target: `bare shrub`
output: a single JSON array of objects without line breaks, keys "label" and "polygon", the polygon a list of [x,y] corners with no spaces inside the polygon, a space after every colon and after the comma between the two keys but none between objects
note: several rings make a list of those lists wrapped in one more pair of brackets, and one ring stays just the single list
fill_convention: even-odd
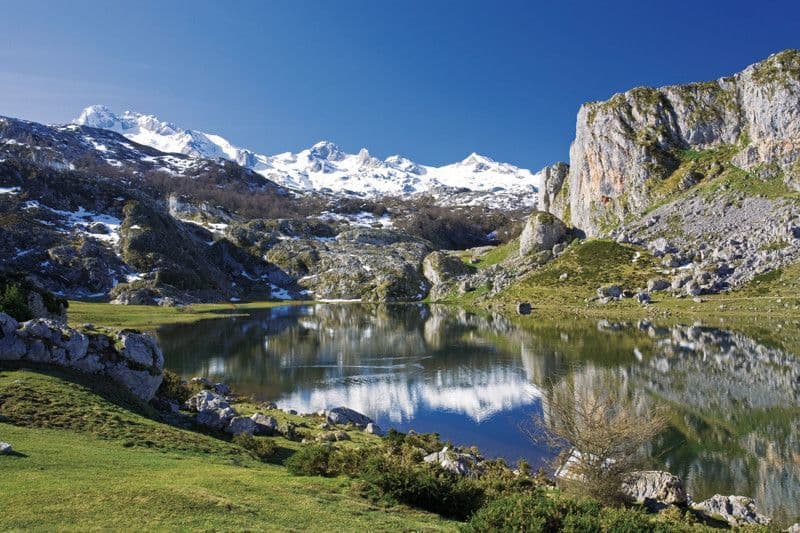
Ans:
[{"label": "bare shrub", "polygon": [[609,386],[579,387],[570,379],[549,388],[543,407],[544,415],[534,417],[534,429],[528,432],[532,438],[545,441],[551,448],[561,451],[553,463],[558,483],[563,489],[609,503],[619,502],[621,498],[620,488],[623,480],[627,474],[641,467],[646,458],[644,451],[649,443],[666,427],[666,418],[659,410],[648,407],[636,408],[621,394]]}]

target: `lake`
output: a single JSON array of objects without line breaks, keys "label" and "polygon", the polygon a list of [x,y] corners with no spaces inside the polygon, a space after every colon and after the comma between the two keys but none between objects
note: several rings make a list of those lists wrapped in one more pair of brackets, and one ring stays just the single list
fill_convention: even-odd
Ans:
[{"label": "lake", "polygon": [[228,382],[238,393],[276,402],[281,408],[308,412],[345,405],[371,417],[383,428],[438,433],[457,444],[478,446],[484,455],[516,460],[524,457],[536,468],[551,458],[550,449],[528,438],[531,417],[546,415],[548,390],[570,379],[579,388],[617,387],[634,406],[666,408],[670,427],[647,448],[654,466],[679,475],[696,501],[718,493],[753,496],[763,511],[784,523],[800,516],[800,358],[769,342],[720,328],[693,324],[597,321],[541,322],[523,328],[499,315],[473,314],[450,306],[335,304],[278,307],[246,317],[232,317],[162,328],[157,332],[168,368],[185,377],[211,376]]}]

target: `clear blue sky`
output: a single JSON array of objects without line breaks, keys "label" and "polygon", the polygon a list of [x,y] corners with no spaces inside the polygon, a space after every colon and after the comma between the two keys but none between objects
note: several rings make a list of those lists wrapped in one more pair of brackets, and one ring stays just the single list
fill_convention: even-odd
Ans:
[{"label": "clear blue sky", "polygon": [[632,87],[712,79],[733,73],[777,50],[800,47],[800,2],[793,0],[561,2],[507,1],[405,1],[356,0],[234,1],[0,1],[4,29],[0,33],[0,114],[50,123],[70,121],[86,104],[105,103],[119,111],[127,109],[151,113],[186,127],[222,134],[237,144],[268,154],[304,148],[321,139],[333,140],[350,152],[365,146],[381,158],[398,152],[422,163],[437,164],[459,160],[472,151],[534,169],[567,157],[579,105]]}]

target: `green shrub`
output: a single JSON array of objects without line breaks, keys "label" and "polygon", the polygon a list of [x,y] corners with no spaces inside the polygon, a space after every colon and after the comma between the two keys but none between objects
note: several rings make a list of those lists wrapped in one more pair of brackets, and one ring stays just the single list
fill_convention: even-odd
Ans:
[{"label": "green shrub", "polygon": [[329,465],[333,450],[330,446],[318,445],[309,445],[301,448],[285,461],[285,465],[291,474],[301,476],[327,476],[336,475],[337,472],[332,471]]},{"label": "green shrub", "polygon": [[232,440],[233,443],[249,451],[259,459],[265,461],[274,458],[278,449],[277,445],[273,440],[266,438],[258,438],[248,434],[240,434],[234,436]]},{"label": "green shrub", "polygon": [[18,321],[24,321],[29,320],[33,317],[29,309],[25,293],[19,285],[15,283],[8,283],[5,287],[0,296],[0,311],[6,313],[14,318]]},{"label": "green shrub", "polygon": [[360,477],[378,488],[385,496],[402,503],[439,514],[443,516],[462,520],[468,518],[484,503],[484,491],[475,480],[460,477],[426,465],[408,464],[396,457],[383,455],[373,455],[366,460]]},{"label": "green shrub", "polygon": [[162,382],[156,394],[160,397],[175,401],[182,404],[188,400],[192,393],[188,386],[184,383],[176,373],[165,369],[162,374],[163,378]]},{"label": "green shrub", "polygon": [[476,513],[464,527],[464,531],[488,531],[492,530],[507,531],[563,531],[598,532],[602,531],[600,505],[592,500],[577,500],[547,495],[544,491],[535,491],[522,494],[506,496],[489,502]]}]

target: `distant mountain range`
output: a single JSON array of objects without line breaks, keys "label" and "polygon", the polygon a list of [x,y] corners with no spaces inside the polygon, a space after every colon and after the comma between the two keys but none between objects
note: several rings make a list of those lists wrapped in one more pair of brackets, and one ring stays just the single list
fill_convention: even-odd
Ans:
[{"label": "distant mountain range", "polygon": [[402,156],[394,155],[382,160],[373,156],[363,147],[358,154],[346,154],[335,143],[323,141],[296,153],[288,152],[270,156],[235,146],[219,135],[184,129],[153,116],[127,111],[118,115],[105,106],[93,105],[83,110],[75,124],[114,131],[139,144],[149,146],[163,152],[178,153],[197,158],[231,160],[260,174],[277,184],[297,192],[317,192],[365,197],[404,196],[426,193],[439,197],[462,193],[472,193],[465,201],[470,204],[493,204],[492,196],[504,197],[504,205],[532,206],[536,201],[542,173],[536,173],[474,153],[459,162],[439,167],[422,165]]}]

